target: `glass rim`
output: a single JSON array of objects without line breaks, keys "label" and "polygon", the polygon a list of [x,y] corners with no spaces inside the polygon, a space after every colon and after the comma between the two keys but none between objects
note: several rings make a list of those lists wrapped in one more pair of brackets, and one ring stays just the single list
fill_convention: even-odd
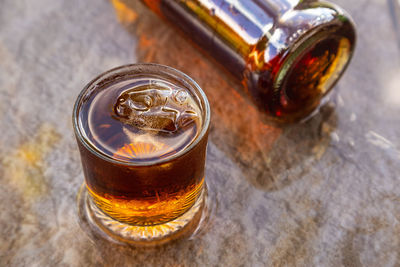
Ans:
[{"label": "glass rim", "polygon": [[[72,115],[72,119],[75,136],[76,136],[78,140],[86,149],[97,157],[115,164],[130,166],[148,166],[157,165],[168,162],[174,159],[182,156],[192,150],[204,137],[208,131],[210,126],[210,106],[206,95],[199,85],[188,75],[174,68],[165,65],[154,63],[136,63],[119,66],[102,73],[85,85],[79,94],[75,102]],[[80,106],[84,97],[88,91],[99,83],[114,75],[127,73],[134,70],[138,72],[141,68],[154,71],[151,74],[158,72],[161,74],[169,74],[181,79],[188,83],[191,88],[187,88],[199,98],[200,102],[199,104],[204,111],[203,121],[201,125],[201,131],[192,141],[188,146],[174,154],[157,160],[136,162],[119,160],[111,156],[106,154],[88,142],[87,138],[83,135],[81,127],[79,125],[79,112]],[[204,108],[203,106],[201,102],[204,101]],[[146,75],[146,72],[141,73]]]}]

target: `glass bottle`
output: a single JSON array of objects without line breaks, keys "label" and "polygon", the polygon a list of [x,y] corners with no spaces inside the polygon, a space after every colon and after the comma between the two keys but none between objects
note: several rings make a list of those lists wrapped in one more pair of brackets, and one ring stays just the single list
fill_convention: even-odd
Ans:
[{"label": "glass bottle", "polygon": [[308,0],[156,0],[142,0],[146,5],[164,19],[177,26],[232,74],[239,79],[248,93],[260,109],[270,115],[274,120],[282,122],[291,122],[300,120],[308,116],[320,105],[322,100],[336,83],[346,68],[354,51],[356,36],[354,24],[351,19],[342,9],[331,3]]}]

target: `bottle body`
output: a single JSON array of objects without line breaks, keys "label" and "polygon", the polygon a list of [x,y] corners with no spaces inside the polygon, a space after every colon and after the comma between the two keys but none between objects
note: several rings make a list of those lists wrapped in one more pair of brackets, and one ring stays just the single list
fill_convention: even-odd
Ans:
[{"label": "bottle body", "polygon": [[355,30],[350,18],[336,6],[324,2],[291,0],[190,0],[186,1],[174,0],[162,0],[152,1],[142,0],[145,4],[162,17],[178,27],[240,81],[259,108],[278,121],[287,122],[297,121],[305,117],[318,107],[323,97],[330,91],[345,69],[351,57],[355,43]]}]

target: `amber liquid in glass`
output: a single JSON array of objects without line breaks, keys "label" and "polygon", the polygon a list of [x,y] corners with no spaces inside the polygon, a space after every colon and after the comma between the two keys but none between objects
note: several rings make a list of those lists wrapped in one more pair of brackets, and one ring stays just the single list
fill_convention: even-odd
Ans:
[{"label": "amber liquid in glass", "polygon": [[[161,224],[179,217],[193,205],[202,191],[204,179],[205,149],[207,138],[195,141],[199,136],[202,124],[202,112],[197,99],[186,89],[155,78],[134,79],[134,81],[129,79],[116,82],[103,88],[98,87],[88,93],[80,107],[79,114],[80,128],[89,145],[99,154],[96,155],[78,141],[88,190],[95,204],[104,212],[116,220],[133,225],[144,226]],[[190,146],[194,147],[185,151]]]}]

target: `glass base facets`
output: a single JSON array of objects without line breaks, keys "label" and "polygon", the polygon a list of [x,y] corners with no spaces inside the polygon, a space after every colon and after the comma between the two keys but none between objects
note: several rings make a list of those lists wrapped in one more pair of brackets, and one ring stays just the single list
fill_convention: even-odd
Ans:
[{"label": "glass base facets", "polygon": [[84,183],[80,189],[78,195],[78,214],[81,226],[85,230],[95,239],[101,238],[116,243],[124,245],[143,246],[151,246],[160,245],[170,241],[182,238],[187,238],[194,235],[199,230],[202,221],[206,220],[208,213],[208,209],[209,203],[207,186],[205,185],[199,197],[195,203],[186,213],[175,219],[166,223],[152,226],[136,226],[120,222],[110,217],[99,209],[92,200]]}]

